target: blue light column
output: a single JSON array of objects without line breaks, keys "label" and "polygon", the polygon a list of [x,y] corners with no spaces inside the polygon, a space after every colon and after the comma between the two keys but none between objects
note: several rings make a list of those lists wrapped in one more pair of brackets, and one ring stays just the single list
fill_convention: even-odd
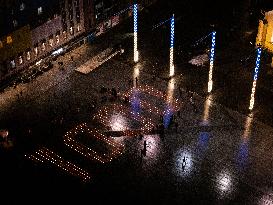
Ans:
[{"label": "blue light column", "polygon": [[137,16],[138,18],[137,10],[137,6],[138,8],[137,4],[134,4],[133,7],[133,11],[134,27],[134,62],[138,62],[138,57],[137,42]]},{"label": "blue light column", "polygon": [[212,90],[213,84],[212,78],[213,68],[214,61],[215,45],[215,40],[216,32],[214,32],[216,31],[212,32],[212,42],[210,54],[210,64],[209,73],[208,88],[208,92],[209,94]]},{"label": "blue light column", "polygon": [[260,48],[258,48],[257,51],[256,66],[254,72],[254,76],[252,90],[251,97],[250,101],[249,110],[252,110],[254,106],[255,97],[256,83],[258,76],[259,69],[260,65],[260,61],[261,53],[262,49]]},{"label": "blue light column", "polygon": [[173,16],[172,15],[170,26],[171,26],[170,31],[170,76],[173,76],[174,74],[174,70],[173,55],[174,39],[174,13]]}]

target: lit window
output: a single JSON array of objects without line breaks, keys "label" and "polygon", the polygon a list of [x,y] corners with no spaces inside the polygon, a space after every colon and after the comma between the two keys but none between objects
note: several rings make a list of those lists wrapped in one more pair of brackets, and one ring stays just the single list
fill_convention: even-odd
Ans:
[{"label": "lit window", "polygon": [[12,37],[11,36],[7,36],[7,42],[8,44],[12,43]]},{"label": "lit window", "polygon": [[39,55],[38,54],[38,49],[37,45],[34,49],[35,56]]},{"label": "lit window", "polygon": [[73,35],[73,27],[70,27],[70,34]]},{"label": "lit window", "polygon": [[25,4],[22,2],[20,5],[20,11],[23,11],[25,8]]},{"label": "lit window", "polygon": [[59,42],[59,35],[57,33],[56,38],[56,44],[60,43]]},{"label": "lit window", "polygon": [[78,33],[80,30],[80,25],[78,24],[77,29]]},{"label": "lit window", "polygon": [[49,40],[49,44],[52,48],[53,46],[53,38],[50,38]]},{"label": "lit window", "polygon": [[43,42],[41,47],[42,47],[43,52],[44,51],[46,47],[45,48],[45,43]]},{"label": "lit window", "polygon": [[38,10],[38,15],[42,14],[43,10],[42,12],[42,7],[39,7]]},{"label": "lit window", "polygon": [[31,56],[30,51],[27,51],[27,60],[30,60]]},{"label": "lit window", "polygon": [[11,61],[10,62],[11,68],[15,68],[16,64],[15,66],[15,61],[13,60]]},{"label": "lit window", "polygon": [[0,48],[3,48],[3,44],[1,40],[0,43]]},{"label": "lit window", "polygon": [[22,56],[19,56],[19,64],[22,64],[23,63],[23,59]]},{"label": "lit window", "polygon": [[65,40],[67,38],[67,34],[66,31],[63,31],[63,36]]}]

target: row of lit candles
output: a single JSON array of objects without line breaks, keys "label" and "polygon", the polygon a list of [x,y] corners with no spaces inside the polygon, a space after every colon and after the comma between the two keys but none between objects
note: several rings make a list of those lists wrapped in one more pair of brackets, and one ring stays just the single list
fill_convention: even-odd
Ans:
[{"label": "row of lit candles", "polygon": [[108,138],[102,133],[97,129],[96,128],[92,129],[88,128],[89,127],[85,124],[87,123],[83,123],[83,124],[77,126],[73,129],[66,133],[64,137],[65,138],[70,137],[68,136],[75,138],[76,134],[77,136],[78,132],[80,132],[84,133],[85,132],[98,139],[101,140],[114,147],[119,148],[122,150],[124,146],[123,144],[119,143],[114,141],[113,138]]},{"label": "row of lit candles", "polygon": [[63,170],[72,175],[77,176],[81,178],[85,181],[91,180],[89,179],[91,178],[89,174],[89,173],[77,166],[68,161],[65,160],[61,157],[52,151],[44,147],[35,152],[34,154],[30,154],[26,155],[25,156],[31,160],[35,161],[36,162],[40,162],[44,163],[47,162],[53,164],[59,168]]},{"label": "row of lit candles", "polygon": [[[64,138],[64,141],[67,146],[79,153],[87,157],[101,162],[102,163],[110,162],[112,159],[122,154],[123,146],[122,144],[115,142],[112,140],[108,139],[97,130],[92,131],[92,130],[87,127],[86,123],[83,124],[78,126],[72,130],[67,133]],[[102,155],[97,153],[97,152],[90,148],[80,143],[75,140],[75,136],[79,133],[77,132],[85,132],[98,139],[108,144],[112,147],[111,152],[111,153],[107,155],[104,152]]]},{"label": "row of lit candles", "polygon": [[[86,146],[81,143],[76,141],[76,140],[69,137],[70,138],[66,138],[65,141],[66,142],[73,143],[73,144],[78,146],[80,149],[89,151],[94,154],[97,154],[96,151],[95,151],[92,149]],[[113,154],[114,153],[115,153],[119,155],[119,154],[123,154],[122,153],[120,149],[113,146],[112,145],[113,149],[111,150]],[[104,156],[108,156],[109,155],[103,154]],[[96,157],[100,157],[99,155]]]},{"label": "row of lit candles", "polygon": [[155,96],[161,98],[162,98],[176,110],[179,110],[181,106],[178,99],[176,97],[175,99],[172,97],[162,93],[161,91],[156,90],[151,87],[146,85],[146,86],[143,87],[139,86],[139,88],[133,88],[129,90],[130,91],[124,93],[123,96],[129,97],[133,95],[133,92],[138,91],[145,92],[149,94],[150,95]]},{"label": "row of lit candles", "polygon": [[109,109],[111,109],[111,111],[109,110],[109,114],[108,111],[105,109],[102,110],[105,112],[100,111],[97,113],[96,118],[102,123],[107,126],[108,124],[112,125],[112,123],[109,116],[113,111],[118,113],[128,118],[131,118],[142,123],[143,126],[141,127],[146,127],[143,129],[147,129],[151,130],[154,126],[154,124],[150,118],[143,117],[143,116],[138,113],[134,113],[133,111],[129,110],[129,108],[125,106],[121,105],[116,105],[116,104],[110,108]]}]

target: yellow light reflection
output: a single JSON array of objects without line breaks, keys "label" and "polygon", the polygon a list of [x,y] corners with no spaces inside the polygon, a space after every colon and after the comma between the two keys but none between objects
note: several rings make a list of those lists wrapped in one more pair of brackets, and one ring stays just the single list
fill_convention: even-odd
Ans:
[{"label": "yellow light reflection", "polygon": [[210,107],[211,105],[211,101],[209,97],[208,97],[205,102],[204,106],[203,121],[204,124],[208,124],[209,114]]},{"label": "yellow light reflection", "polygon": [[175,79],[172,78],[168,83],[167,94],[167,101],[168,103],[172,103],[173,99],[173,96],[175,84]]},{"label": "yellow light reflection", "polygon": [[140,67],[141,66],[139,62],[138,65],[137,63],[134,67],[133,78],[134,87],[138,86],[136,84],[136,78],[138,78],[139,80]]},{"label": "yellow light reflection", "polygon": [[246,121],[244,127],[243,139],[246,139],[244,140],[248,139],[251,133],[251,125],[253,120],[253,116],[251,113],[249,118],[248,116],[246,119]]}]

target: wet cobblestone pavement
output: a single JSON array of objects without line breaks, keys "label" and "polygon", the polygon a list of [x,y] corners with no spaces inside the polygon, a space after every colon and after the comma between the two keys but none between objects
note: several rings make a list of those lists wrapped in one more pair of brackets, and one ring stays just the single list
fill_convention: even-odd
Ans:
[{"label": "wet cobblestone pavement", "polygon": [[[168,81],[144,72],[140,62],[136,67],[121,63],[118,56],[108,62],[88,75],[81,75],[73,71],[74,67],[68,66],[64,74],[60,74],[62,80],[50,88],[43,87],[43,82],[52,78],[51,72],[47,73],[31,85],[24,85],[34,89],[28,91],[24,89],[24,100],[10,97],[6,100],[15,100],[13,109],[16,111],[23,106],[25,115],[17,119],[20,123],[44,112],[52,111],[50,107],[54,107],[57,119],[59,114],[63,112],[64,122],[71,126],[59,125],[50,128],[53,135],[43,137],[44,141],[37,143],[51,149],[66,160],[72,162],[86,171],[91,175],[91,180],[85,183],[54,167],[36,164],[24,159],[20,168],[21,172],[19,182],[28,182],[33,186],[30,190],[42,197],[48,191],[49,197],[57,194],[52,190],[62,189],[71,192],[75,191],[75,197],[79,193],[82,200],[90,197],[95,201],[129,202],[130,201],[163,204],[268,204],[272,203],[272,171],[273,167],[272,150],[272,128],[243,115],[216,104],[209,97],[205,98],[193,93],[196,111],[190,102],[189,93],[178,89],[179,75]],[[112,161],[103,164],[65,147],[61,139],[63,134],[83,122],[87,122],[90,129],[98,128],[101,133],[131,129],[138,130],[145,126],[145,122],[136,123],[142,119],[149,119],[154,126],[160,123],[160,114],[163,118],[164,123],[167,123],[166,105],[176,101],[179,102],[177,109],[170,109],[178,126],[176,131],[175,123],[166,127],[164,136],[157,134],[145,134],[141,140],[139,136],[122,136],[113,138],[116,142],[124,144],[123,154]],[[102,86],[109,88],[116,88],[119,96],[126,93],[133,95],[134,90],[139,90],[137,94],[126,103],[122,100],[113,100],[111,94],[99,92]],[[94,118],[100,109],[109,108],[115,104],[124,107],[120,110],[112,107],[110,112],[104,115],[111,120],[103,124]],[[95,98],[99,105],[92,112],[88,109]],[[135,79],[138,72],[138,88],[134,88],[131,79]],[[154,94],[139,88],[147,86],[153,90]],[[36,130],[33,137],[37,138],[44,132]],[[72,109],[76,109],[74,119],[69,119]],[[141,155],[144,145],[146,140],[146,155]],[[151,104],[158,112],[148,111]],[[58,69],[50,71],[56,73],[54,79],[58,78]],[[35,124],[26,124],[35,130]],[[61,131],[54,134],[54,128]],[[133,117],[138,112],[141,117]],[[43,178],[49,177],[46,183]],[[12,109],[4,108],[12,113]],[[104,100],[103,96],[107,97],[106,103]],[[10,94],[16,90],[6,92]],[[88,143],[88,138],[83,141]]]}]

